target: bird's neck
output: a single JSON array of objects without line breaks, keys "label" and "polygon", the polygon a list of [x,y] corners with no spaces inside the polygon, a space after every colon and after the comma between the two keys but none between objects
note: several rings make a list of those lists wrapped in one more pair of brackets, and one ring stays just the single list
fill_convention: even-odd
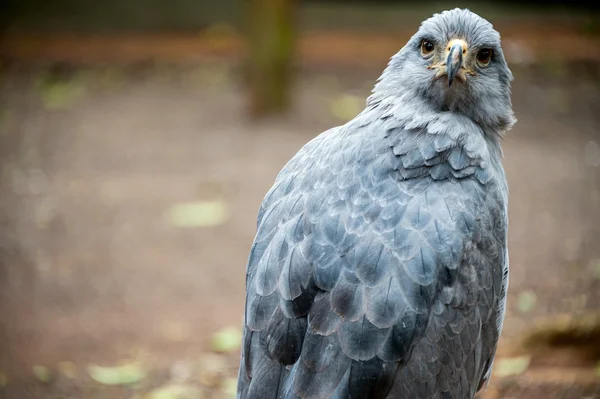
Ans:
[{"label": "bird's neck", "polygon": [[[396,96],[379,97],[371,96],[368,101],[366,109],[348,124],[357,128],[369,126],[388,131],[403,132],[417,132],[434,136],[448,136],[458,145],[463,146],[477,158],[494,163],[499,162],[502,157],[501,142],[502,137],[496,130],[476,122],[466,115],[455,110],[451,111],[444,111],[437,109],[425,100],[404,93]],[[348,129],[352,131],[356,129]]]},{"label": "bird's neck", "polygon": [[[382,91],[374,90],[373,94],[368,98],[366,108],[357,119],[366,121],[385,120],[387,128],[411,130],[420,130],[425,133],[434,134],[448,134],[452,135],[461,134],[467,140],[478,140],[482,138],[492,154],[502,157],[501,143],[506,127],[498,124],[488,124],[473,117],[459,108],[444,109],[418,93],[413,93],[409,91],[397,92],[391,95],[383,95]],[[390,89],[384,92],[391,93]]]},{"label": "bird's neck", "polygon": [[401,125],[427,124],[427,120],[433,120],[453,115],[462,120],[467,120],[479,127],[480,131],[493,146],[500,148],[500,141],[506,132],[511,129],[516,121],[512,108],[510,98],[510,89],[501,95],[485,99],[487,104],[492,106],[480,107],[479,100],[471,98],[468,92],[455,89],[451,93],[437,85],[425,86],[414,85],[403,79],[399,69],[402,64],[401,52],[392,59],[378,80],[371,95],[368,99],[365,112],[374,114],[387,115],[391,112]]}]

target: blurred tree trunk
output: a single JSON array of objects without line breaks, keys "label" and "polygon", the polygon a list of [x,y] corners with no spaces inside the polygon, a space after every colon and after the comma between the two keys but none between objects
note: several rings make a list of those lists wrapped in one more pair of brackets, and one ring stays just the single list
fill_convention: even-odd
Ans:
[{"label": "blurred tree trunk", "polygon": [[295,0],[247,0],[247,6],[249,45],[248,81],[250,93],[250,112],[255,117],[261,117],[283,112],[288,108],[290,101],[290,91],[293,53],[295,48],[295,18],[297,5]]}]

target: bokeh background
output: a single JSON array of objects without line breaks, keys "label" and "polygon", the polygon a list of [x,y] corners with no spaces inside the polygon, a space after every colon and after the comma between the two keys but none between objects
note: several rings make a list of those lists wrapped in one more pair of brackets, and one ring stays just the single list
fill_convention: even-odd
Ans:
[{"label": "bokeh background", "polygon": [[492,383],[482,398],[600,398],[600,20],[598,11],[583,2],[458,2],[401,1],[183,0],[4,0],[0,5],[0,398],[233,398],[244,302],[245,263],[255,230],[258,206],[282,166],[302,145],[324,130],[349,120],[360,111],[374,83],[389,59],[433,12],[464,5],[492,21],[502,35],[506,56],[515,76],[513,104],[519,122],[504,140],[505,162],[510,188],[510,236],[511,274],[507,316]]}]

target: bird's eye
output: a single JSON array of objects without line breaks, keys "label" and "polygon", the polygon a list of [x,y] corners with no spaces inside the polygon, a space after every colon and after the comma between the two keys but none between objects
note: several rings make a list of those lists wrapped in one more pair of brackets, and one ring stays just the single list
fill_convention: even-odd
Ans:
[{"label": "bird's eye", "polygon": [[481,49],[477,54],[477,61],[480,66],[487,66],[490,62],[493,54],[493,50],[485,48],[486,49]]},{"label": "bird's eye", "polygon": [[432,42],[425,40],[424,39],[421,43],[421,53],[423,57],[428,58],[432,53],[434,49],[434,45]]}]

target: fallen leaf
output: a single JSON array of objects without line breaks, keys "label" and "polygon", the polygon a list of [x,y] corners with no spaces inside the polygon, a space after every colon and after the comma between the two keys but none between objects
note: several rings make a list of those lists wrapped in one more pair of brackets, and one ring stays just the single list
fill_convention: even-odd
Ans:
[{"label": "fallen leaf", "polygon": [[66,108],[81,98],[85,92],[85,87],[82,83],[81,79],[65,80],[56,80],[48,77],[43,77],[37,85],[44,108],[51,110],[58,109],[62,109]]},{"label": "fallen leaf", "polygon": [[192,386],[184,385],[173,384],[158,388],[152,391],[146,395],[146,399],[202,399],[204,395],[201,390]]},{"label": "fallen leaf", "polygon": [[125,364],[120,366],[110,367],[105,367],[94,365],[90,365],[88,368],[88,373],[93,380],[105,385],[130,385],[135,384],[144,379],[146,375],[143,369],[138,364]]},{"label": "fallen leaf", "polygon": [[331,115],[338,119],[342,121],[347,121],[355,117],[364,107],[364,101],[357,96],[348,94],[343,94],[338,97],[332,100],[330,104],[330,109]]},{"label": "fallen leaf", "polygon": [[530,360],[530,356],[519,356],[521,357],[508,358],[504,358],[496,359],[495,363],[495,367],[494,374],[501,378],[510,376],[519,375],[525,372],[529,366]]},{"label": "fallen leaf", "polygon": [[534,309],[537,301],[537,297],[535,293],[531,290],[527,290],[520,293],[517,300],[517,304],[520,311],[525,312],[529,312]]},{"label": "fallen leaf", "polygon": [[176,204],[171,207],[168,212],[168,220],[173,226],[180,227],[206,227],[219,225],[225,222],[229,215],[229,211],[226,203],[222,201],[206,201]]},{"label": "fallen leaf", "polygon": [[46,367],[41,365],[34,365],[33,368],[33,372],[37,379],[42,382],[45,383],[49,383],[51,379],[51,374],[50,370]]},{"label": "fallen leaf", "polygon": [[212,350],[216,352],[230,352],[238,349],[241,344],[242,334],[240,330],[236,328],[232,327],[227,327],[213,335],[211,345]]},{"label": "fallen leaf", "polygon": [[227,398],[234,399],[236,398],[237,390],[237,379],[232,377],[228,377],[230,378],[226,378],[223,382],[223,391],[225,394]]}]

